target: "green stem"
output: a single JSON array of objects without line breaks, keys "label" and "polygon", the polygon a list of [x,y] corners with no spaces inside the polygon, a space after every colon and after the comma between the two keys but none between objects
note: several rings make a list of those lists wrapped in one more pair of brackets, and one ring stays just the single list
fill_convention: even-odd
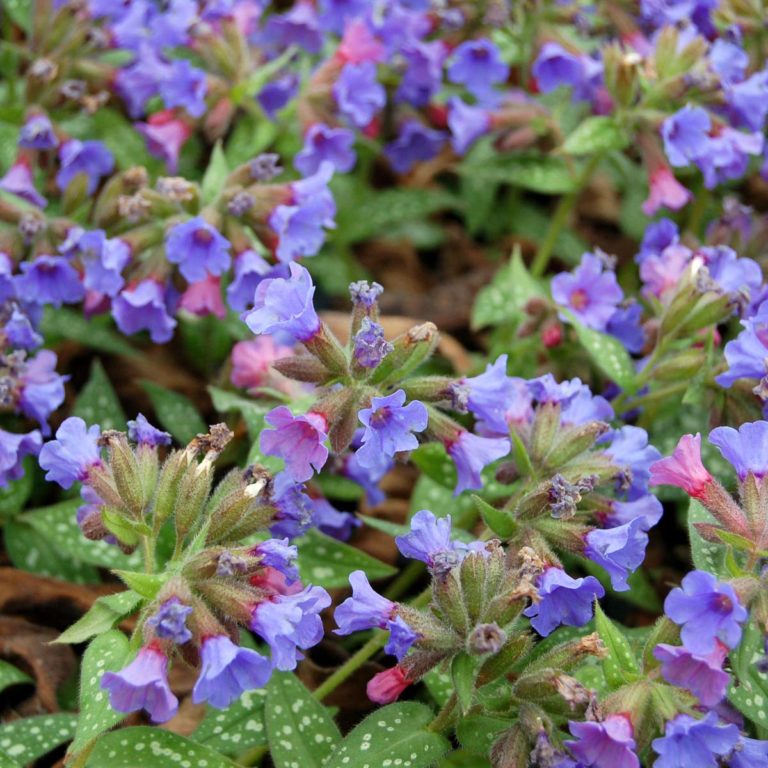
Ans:
[{"label": "green stem", "polygon": [[537,251],[531,266],[531,274],[535,277],[543,277],[555,247],[557,239],[565,226],[572,211],[583,189],[590,179],[602,157],[602,153],[597,153],[587,162],[578,178],[575,189],[561,198],[557,205],[547,232]]},{"label": "green stem", "polygon": [[144,563],[146,573],[150,574],[154,573],[155,568],[154,547],[154,538],[150,536],[142,536],[141,540]]},{"label": "green stem", "polygon": [[384,593],[385,597],[393,601],[399,599],[408,589],[415,582],[424,574],[424,566],[420,561],[412,560],[404,569]]},{"label": "green stem", "polygon": [[453,693],[430,724],[428,730],[438,733],[443,733],[450,728],[454,720],[457,701],[457,695]]},{"label": "green stem", "polygon": [[385,645],[387,638],[387,633],[379,630],[354,654],[350,657],[317,688],[313,691],[313,695],[320,700],[325,698],[331,693]]},{"label": "green stem", "polygon": [[687,228],[694,236],[698,237],[702,224],[703,219],[708,207],[711,198],[711,194],[707,188],[700,182],[694,196],[693,204],[689,211],[689,215],[687,224]]}]

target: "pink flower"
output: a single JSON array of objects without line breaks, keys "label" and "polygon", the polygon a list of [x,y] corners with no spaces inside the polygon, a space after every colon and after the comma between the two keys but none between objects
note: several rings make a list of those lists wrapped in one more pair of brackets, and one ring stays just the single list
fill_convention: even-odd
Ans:
[{"label": "pink flower", "polygon": [[650,467],[650,484],[655,485],[667,484],[682,488],[691,496],[695,498],[701,498],[714,479],[702,464],[700,451],[701,437],[698,433],[694,435],[684,435],[680,440],[672,455],[655,462]]},{"label": "pink flower", "polygon": [[178,159],[181,149],[192,133],[191,126],[176,117],[173,110],[164,110],[150,116],[146,123],[136,123],[136,128],[146,141],[148,151],[154,156],[164,161],[169,171],[175,174],[178,166]]},{"label": "pink flower", "polygon": [[231,380],[234,385],[248,390],[275,384],[271,379],[276,373],[271,369],[273,361],[293,355],[293,348],[276,344],[271,336],[260,336],[253,340],[237,342],[232,349],[232,366]]},{"label": "pink flower", "polygon": [[659,208],[664,207],[673,210],[678,210],[683,207],[691,200],[692,196],[689,190],[678,182],[669,167],[662,165],[650,173],[649,180],[649,197],[642,205],[642,210],[646,215],[651,216],[655,214]]},{"label": "pink flower", "polygon": [[400,666],[396,666],[392,668],[376,674],[368,683],[367,688],[367,694],[370,700],[378,704],[387,704],[397,700],[402,693],[413,681],[409,680]]},{"label": "pink flower", "polygon": [[200,317],[212,314],[222,320],[226,315],[226,308],[222,300],[220,278],[208,275],[205,279],[191,283],[181,297],[180,307]]},{"label": "pink flower", "polygon": [[380,62],[384,59],[385,53],[384,47],[371,33],[362,19],[353,19],[346,26],[341,43],[335,56],[343,61],[356,64],[366,61]]},{"label": "pink flower", "polygon": [[261,434],[260,441],[261,450],[266,454],[284,459],[286,472],[296,483],[305,482],[322,469],[328,457],[329,451],[323,444],[327,437],[328,423],[321,414],[310,411],[305,414],[293,415],[287,406],[278,406],[266,415],[265,420],[273,429],[264,430]]}]

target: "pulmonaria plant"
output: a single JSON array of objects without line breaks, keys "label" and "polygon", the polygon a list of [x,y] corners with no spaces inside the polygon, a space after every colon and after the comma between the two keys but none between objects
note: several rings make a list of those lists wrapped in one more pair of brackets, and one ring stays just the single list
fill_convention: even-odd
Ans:
[{"label": "pulmonaria plant", "polygon": [[[302,585],[296,565],[297,549],[284,538],[269,538],[268,529],[281,515],[275,504],[274,479],[262,468],[233,469],[216,483],[213,465],[233,435],[223,424],[216,425],[180,450],[167,448],[171,438],[139,416],[125,433],[86,425],[82,419],[70,417],[57,429],[56,438],[44,445],[38,458],[47,478],[66,489],[79,482],[84,502],[77,516],[85,537],[94,540],[107,539],[127,551],[142,550],[144,571],[118,573],[135,598],[126,613],[138,614],[131,644],[139,652],[123,670],[105,673],[101,682],[115,710],[124,714],[144,709],[155,723],[173,718],[179,705],[168,681],[169,667],[175,663],[193,664],[199,671],[191,699],[226,709],[246,691],[265,686],[274,669],[293,670],[303,651],[317,643],[324,634],[319,613],[330,604],[330,596],[320,587]],[[268,648],[268,655],[240,644],[240,633],[247,629],[256,634]],[[88,625],[88,615],[77,626]],[[166,553],[161,542],[170,542]]]}]

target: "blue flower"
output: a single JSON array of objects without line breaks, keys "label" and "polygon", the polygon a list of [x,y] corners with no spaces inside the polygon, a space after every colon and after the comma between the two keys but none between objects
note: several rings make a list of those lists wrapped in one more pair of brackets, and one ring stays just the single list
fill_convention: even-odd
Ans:
[{"label": "blue flower", "polygon": [[493,85],[503,82],[507,79],[509,68],[503,61],[496,45],[487,39],[479,39],[464,41],[456,48],[451,57],[447,72],[448,78],[451,82],[463,85],[475,96],[480,99],[487,97],[489,91]]},{"label": "blue flower", "polygon": [[551,567],[546,569],[537,582],[539,602],[535,602],[524,611],[524,615],[530,618],[532,627],[541,635],[545,637],[561,624],[579,627],[591,621],[594,599],[603,597],[606,591],[593,575],[577,579],[571,577],[560,568]]},{"label": "blue flower", "polygon": [[180,598],[172,597],[164,602],[159,608],[147,621],[147,625],[154,629],[155,634],[161,639],[168,640],[180,645],[185,643],[192,639],[192,633],[186,625],[186,619],[193,612],[193,608],[181,602]]},{"label": "blue flower", "polygon": [[335,171],[346,173],[354,167],[356,161],[356,157],[353,147],[356,136],[347,128],[334,128],[322,123],[314,123],[305,134],[303,149],[296,154],[294,161],[294,166],[303,176],[309,176],[316,173],[324,162],[330,163]]},{"label": "blue flower", "polygon": [[711,120],[708,113],[703,108],[687,105],[663,121],[661,131],[667,157],[672,165],[676,167],[687,166],[706,151],[709,143],[708,134],[711,128]]},{"label": "blue flower", "polygon": [[457,495],[465,490],[482,488],[483,483],[481,475],[481,471],[489,464],[508,455],[511,449],[510,439],[505,438],[481,437],[462,429],[455,438],[446,445],[447,452],[453,460],[457,470],[458,480],[453,495]]},{"label": "blue flower", "polygon": [[730,427],[718,427],[709,434],[709,442],[718,447],[722,455],[733,467],[742,482],[750,472],[760,479],[768,473],[768,422],[763,421],[742,424],[737,430]]},{"label": "blue flower", "polygon": [[372,588],[364,571],[358,570],[350,573],[349,580],[352,590],[352,596],[348,598],[337,607],[334,614],[339,629],[334,630],[336,634],[347,635],[352,633],[377,627],[384,628],[393,618],[397,608],[396,604],[380,595]]},{"label": "blue flower", "polygon": [[351,123],[359,128],[365,128],[386,103],[386,93],[382,85],[378,82],[376,65],[370,61],[364,61],[359,63],[347,63],[343,68],[333,87],[333,93],[340,111]]},{"label": "blue flower", "polygon": [[101,141],[88,141],[82,142],[71,138],[59,148],[60,169],[56,176],[56,184],[61,191],[66,190],[72,180],[81,173],[87,177],[87,184],[86,191],[89,196],[93,195],[101,178],[114,170],[114,159],[112,154]]},{"label": "blue flower", "polygon": [[159,92],[166,108],[182,107],[193,117],[201,117],[206,111],[205,96],[207,92],[206,72],[194,67],[187,60],[174,60],[170,66],[166,76],[159,82]]},{"label": "blue flower", "polygon": [[170,292],[166,292],[165,287],[152,279],[146,279],[134,286],[123,289],[113,301],[112,308],[113,316],[118,327],[124,334],[132,334],[142,330],[149,330],[151,340],[156,343],[164,343],[170,340],[177,323],[171,314],[173,307]]},{"label": "blue flower", "polygon": [[170,445],[172,436],[168,433],[160,430],[151,425],[143,414],[139,413],[136,419],[127,421],[129,439],[140,445],[153,447],[161,445]]},{"label": "blue flower", "polygon": [[69,417],[61,424],[56,433],[56,439],[48,442],[40,449],[39,460],[40,467],[47,471],[46,480],[58,483],[63,489],[68,489],[76,482],[86,480],[90,469],[102,464],[98,442],[100,435],[100,428],[97,424],[88,428],[84,420],[78,417]]},{"label": "blue flower", "polygon": [[392,458],[397,452],[413,450],[418,447],[418,440],[413,433],[425,430],[428,423],[428,414],[425,406],[417,400],[404,405],[406,397],[404,390],[398,390],[391,395],[372,398],[371,407],[360,411],[358,416],[365,429],[362,439],[362,446],[356,451],[359,464],[364,467],[375,467],[380,463],[382,455]]},{"label": "blue flower", "polygon": [[85,292],[78,272],[64,256],[41,255],[31,261],[22,262],[20,268],[22,273],[15,282],[18,295],[22,300],[59,307],[63,304],[79,302],[84,296]]},{"label": "blue flower", "polygon": [[384,153],[397,173],[406,173],[418,162],[428,160],[436,156],[445,142],[446,137],[443,132],[429,128],[416,120],[412,119],[404,123],[396,140],[385,147]]},{"label": "blue flower", "polygon": [[644,529],[644,520],[639,517],[627,523],[610,529],[594,529],[587,534],[586,539],[585,555],[608,571],[613,588],[617,591],[626,591],[630,589],[627,579],[643,562],[648,541],[648,536]]},{"label": "blue flower", "polygon": [[654,739],[652,743],[653,748],[659,755],[654,764],[655,768],[688,768],[692,766],[699,768],[716,768],[719,762],[718,758],[729,753],[739,740],[739,729],[735,724],[719,725],[716,712],[710,712],[700,721],[686,714],[681,714],[666,723],[664,737]]},{"label": "blue flower", "polygon": [[230,242],[219,233],[217,229],[199,216],[171,227],[165,238],[165,248],[168,261],[178,265],[182,275],[190,282],[203,280],[209,275],[221,275],[229,268],[231,259],[229,254]]}]

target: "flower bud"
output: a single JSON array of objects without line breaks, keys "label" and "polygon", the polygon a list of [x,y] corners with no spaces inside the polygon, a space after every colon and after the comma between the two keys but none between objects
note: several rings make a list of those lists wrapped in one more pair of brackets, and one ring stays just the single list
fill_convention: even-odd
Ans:
[{"label": "flower bud", "polygon": [[439,337],[436,326],[431,321],[415,327],[393,340],[393,351],[387,355],[372,374],[370,382],[381,385],[406,378],[411,373],[422,363],[431,356],[437,345]]},{"label": "flower bud", "polygon": [[310,338],[303,342],[308,351],[323,364],[330,373],[337,375],[346,375],[348,371],[348,364],[347,355],[338,340],[325,323],[321,322],[319,331]]},{"label": "flower bud", "polygon": [[181,477],[178,485],[173,513],[175,518],[177,541],[181,542],[193,527],[199,518],[210,493],[212,481],[212,470],[207,455],[200,464],[194,461],[190,463]]},{"label": "flower bud", "polygon": [[114,430],[106,430],[101,434],[100,442],[107,447],[109,455],[109,464],[112,471],[117,490],[124,505],[135,518],[141,518],[149,499],[149,495],[143,485],[138,463],[125,434]]},{"label": "flower bud", "polygon": [[544,459],[545,466],[554,469],[570,461],[593,446],[598,438],[610,430],[610,426],[606,422],[596,421],[591,421],[583,424],[561,427],[558,435],[558,439]]},{"label": "flower bud", "polygon": [[297,381],[318,384],[322,383],[329,378],[329,371],[319,359],[309,355],[295,355],[297,356],[283,357],[272,361],[272,367],[279,373],[289,378]]},{"label": "flower bud", "polygon": [[504,733],[491,747],[490,760],[492,768],[528,768],[530,745],[527,737],[519,725],[515,725]]},{"label": "flower bud", "polygon": [[539,463],[552,447],[555,437],[561,430],[560,422],[561,408],[560,403],[544,402],[537,408],[532,426],[530,449],[531,457],[535,463]]},{"label": "flower bud", "polygon": [[507,634],[495,623],[479,624],[470,634],[467,641],[467,652],[473,655],[497,654],[507,640]]},{"label": "flower bud", "polygon": [[457,571],[455,569],[447,572],[442,578],[436,576],[433,581],[433,597],[440,612],[451,627],[460,635],[466,634],[469,624],[469,620]]},{"label": "flower bud", "polygon": [[175,506],[179,484],[190,462],[190,454],[186,451],[173,451],[166,460],[160,472],[154,503],[154,526],[158,530],[172,514]]}]

